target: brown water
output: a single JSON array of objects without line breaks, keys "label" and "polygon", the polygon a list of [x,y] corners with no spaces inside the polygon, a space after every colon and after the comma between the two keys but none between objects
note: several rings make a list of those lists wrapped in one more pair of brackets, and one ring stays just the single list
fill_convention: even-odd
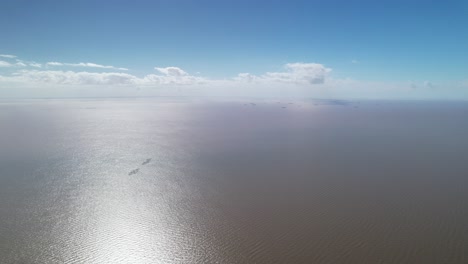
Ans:
[{"label": "brown water", "polygon": [[177,99],[41,100],[0,102],[0,263],[468,263],[468,103],[294,101],[290,104],[266,101],[216,101]]}]

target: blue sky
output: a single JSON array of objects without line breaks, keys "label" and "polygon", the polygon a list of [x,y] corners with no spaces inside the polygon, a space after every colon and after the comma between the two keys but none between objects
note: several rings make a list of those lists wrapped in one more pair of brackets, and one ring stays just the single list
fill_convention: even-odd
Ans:
[{"label": "blue sky", "polygon": [[[239,73],[250,73],[249,86],[261,79],[264,85],[269,73],[290,73],[289,83],[281,75],[281,86],[297,85],[299,79],[310,80],[324,73],[324,83],[299,83],[303,86],[309,85],[311,90],[331,80],[327,87],[354,83],[353,87],[362,86],[397,86],[440,88],[434,96],[457,98],[467,96],[468,64],[468,1],[312,1],[106,1],[39,1],[5,0],[0,3],[0,29],[1,33],[0,54],[17,56],[15,58],[1,57],[0,72],[0,94],[14,95],[11,91],[5,92],[5,85],[26,87],[67,84],[76,84],[71,81],[57,83],[37,77],[38,73],[65,71],[97,73],[115,72],[141,78],[155,74],[172,78],[170,82],[162,81],[144,84],[167,87],[171,83],[179,84],[174,74],[185,75],[183,83],[191,85],[186,76],[205,80],[196,84],[214,81],[216,85],[223,85],[220,81],[237,79]],[[35,78],[22,79],[23,84],[17,79],[26,71],[35,71]],[[366,97],[370,91],[355,89],[353,97]],[[176,67],[180,72],[158,71],[154,68]],[[144,82],[124,81],[126,85],[140,85]],[[295,63],[301,63],[306,68],[288,67]],[[396,89],[395,94],[404,98],[401,89]],[[28,63],[38,63],[42,67],[31,67]],[[420,91],[412,97],[424,96],[424,91]],[[388,91],[380,97],[393,97]],[[90,65],[98,65],[110,67],[87,67]],[[115,81],[101,84],[115,85]],[[61,63],[54,66],[47,62]]]}]

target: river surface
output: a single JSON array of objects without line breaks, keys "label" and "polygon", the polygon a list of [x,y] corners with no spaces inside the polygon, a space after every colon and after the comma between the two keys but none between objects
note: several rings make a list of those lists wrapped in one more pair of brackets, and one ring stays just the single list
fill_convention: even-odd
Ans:
[{"label": "river surface", "polygon": [[0,101],[0,263],[338,263],[438,263],[468,263],[468,102],[415,102],[279,100],[230,100],[171,98],[148,99],[30,100]]}]

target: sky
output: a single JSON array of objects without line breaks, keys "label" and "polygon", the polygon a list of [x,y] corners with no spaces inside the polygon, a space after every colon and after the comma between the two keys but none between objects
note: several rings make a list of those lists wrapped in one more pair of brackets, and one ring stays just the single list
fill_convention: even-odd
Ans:
[{"label": "sky", "polygon": [[338,0],[318,1],[211,1],[203,0],[119,1],[74,0],[66,1],[1,0],[0,5],[0,98],[27,97],[149,96],[160,95],[255,96],[271,97],[288,96],[325,98],[418,99],[453,99],[468,100],[468,0],[430,1],[368,1]]}]

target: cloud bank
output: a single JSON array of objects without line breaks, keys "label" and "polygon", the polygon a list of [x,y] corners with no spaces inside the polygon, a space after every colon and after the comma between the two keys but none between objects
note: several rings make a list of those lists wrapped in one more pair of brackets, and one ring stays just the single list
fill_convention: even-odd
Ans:
[{"label": "cloud bank", "polygon": [[253,75],[249,73],[242,73],[237,76],[235,80],[246,82],[272,83],[277,82],[277,83],[310,85],[319,84],[324,84],[326,79],[328,75],[331,71],[331,69],[325,67],[324,65],[316,63],[289,63],[284,66],[285,71],[281,72],[268,72],[264,74],[259,76]]},{"label": "cloud bank", "polygon": [[[178,95],[185,94],[228,96],[291,96],[333,98],[376,98],[393,99],[406,98],[410,99],[429,98],[463,98],[468,99],[468,81],[456,83],[439,84],[427,81],[423,82],[374,82],[333,78],[331,68],[319,63],[310,63],[298,62],[284,64],[282,70],[260,74],[241,73],[232,78],[222,79],[207,78],[192,74],[176,66],[162,67],[154,67],[153,72],[142,76],[121,72],[129,69],[93,63],[73,63],[53,62],[41,63],[19,60],[15,55],[2,55],[3,57],[14,61],[0,60],[0,82],[0,97],[7,95],[15,95],[20,90],[26,95],[43,92],[45,96],[53,96],[58,93],[67,96],[68,91],[75,91],[74,96],[89,96],[135,95],[136,91],[141,95],[159,95],[174,94],[176,90]],[[93,70],[81,70],[61,69],[61,67],[84,68]]]},{"label": "cloud bank", "polygon": [[128,69],[126,68],[111,66],[102,65],[94,63],[86,62],[88,63],[79,62],[81,63],[71,63],[53,62],[48,62],[44,65],[49,66],[62,66],[81,67],[97,68],[104,69],[113,69],[117,70],[128,71]]},{"label": "cloud bank", "polygon": [[7,58],[11,58],[12,59],[18,57],[14,55],[0,54],[0,57]]},{"label": "cloud bank", "polygon": [[21,70],[14,73],[10,76],[3,76],[0,80],[25,84],[42,85],[46,84],[59,85],[70,85],[74,86],[89,85],[111,85],[122,86],[129,85],[136,86],[185,85],[194,85],[209,82],[206,79],[190,75],[179,68],[175,67],[167,67],[165,68],[156,68],[159,74],[151,74],[141,77],[125,73],[117,72],[90,72],[82,71],[78,72],[72,71],[34,70]]},{"label": "cloud bank", "polygon": [[[178,67],[154,67],[155,73],[139,77],[129,74],[117,72],[101,72],[46,70],[20,70],[14,73],[10,76],[3,76],[4,80],[34,84],[86,85],[137,85],[142,86],[177,85],[226,84],[258,83],[266,85],[275,83],[279,84],[310,85],[324,84],[328,74],[331,70],[323,65],[315,63],[289,63],[284,66],[285,71],[281,72],[268,72],[262,75],[258,76],[247,73],[243,73],[234,78],[225,80],[215,80],[192,75]],[[100,68],[110,69],[114,66],[105,66],[92,63],[83,63],[75,64],[56,62],[47,62],[45,66],[70,66]],[[13,65],[5,61],[5,67],[9,67]],[[38,63],[37,68],[42,66]]]},{"label": "cloud bank", "polygon": [[0,61],[0,67],[11,67],[14,66],[10,63],[5,61]]}]

